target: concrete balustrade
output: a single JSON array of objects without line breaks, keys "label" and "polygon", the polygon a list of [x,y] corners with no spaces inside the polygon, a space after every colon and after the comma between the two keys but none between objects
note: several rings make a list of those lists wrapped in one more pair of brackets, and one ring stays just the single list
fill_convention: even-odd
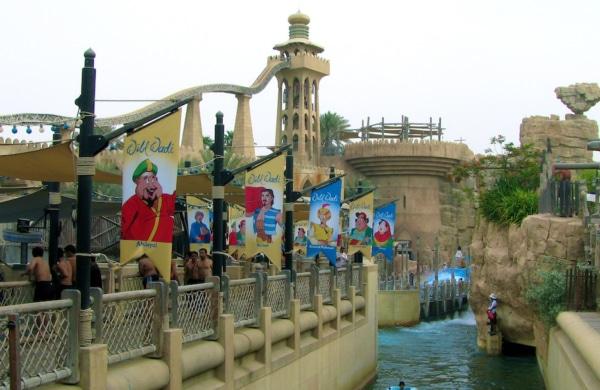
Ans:
[{"label": "concrete balustrade", "polygon": [[[345,300],[340,290],[327,285],[327,291],[331,293],[331,303],[324,304],[322,295],[313,295],[313,310],[301,311],[300,300],[291,298],[287,318],[275,318],[270,307],[260,307],[258,322],[252,325],[236,327],[234,314],[221,314],[218,319],[218,330],[215,335],[185,343],[182,329],[169,328],[166,288],[162,287],[147,291],[113,294],[121,299],[138,297],[141,293],[151,295],[156,299],[151,327],[161,335],[152,337],[158,344],[155,352],[141,356],[130,354],[130,359],[110,359],[107,344],[96,344],[79,349],[80,387],[88,389],[113,389],[132,388],[155,389],[178,389],[187,388],[220,389],[245,388],[249,389],[318,387],[323,388],[359,388],[373,378],[376,372],[376,302],[377,278],[375,266],[367,266],[361,274],[360,286],[348,286]],[[97,295],[94,300],[101,302],[114,299]],[[264,281],[275,283],[281,278],[275,277]],[[64,388],[68,386],[56,383],[51,388]],[[363,295],[355,294],[359,287]],[[99,337],[107,336],[100,330]],[[177,289],[170,291],[177,294]]]}]

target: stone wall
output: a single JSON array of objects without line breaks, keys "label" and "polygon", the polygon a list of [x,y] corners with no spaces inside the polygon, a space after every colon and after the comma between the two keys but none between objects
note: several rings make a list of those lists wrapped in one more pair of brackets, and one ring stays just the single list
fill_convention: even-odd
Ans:
[{"label": "stone wall", "polygon": [[560,120],[559,116],[553,114],[549,117],[541,116],[533,116],[523,119],[520,128],[520,144],[532,144],[540,150],[546,150],[546,140],[550,139],[554,158],[559,158],[561,162],[592,162],[592,152],[585,149],[588,141],[598,138],[598,126],[596,121],[589,119],[582,115],[567,114],[565,120]]},{"label": "stone wall", "polygon": [[526,302],[525,295],[526,288],[530,283],[538,270],[551,266],[553,262],[579,259],[583,259],[583,245],[584,229],[581,220],[576,218],[560,218],[545,214],[528,216],[520,226],[512,225],[508,228],[499,226],[482,220],[475,231],[471,248],[473,258],[472,269],[472,282],[470,302],[476,318],[478,330],[478,342],[480,346],[485,345],[486,315],[489,294],[494,292],[499,298],[498,315],[499,327],[505,340],[514,343],[539,347],[538,354],[545,355],[546,342],[543,328],[534,316],[534,309]]}]

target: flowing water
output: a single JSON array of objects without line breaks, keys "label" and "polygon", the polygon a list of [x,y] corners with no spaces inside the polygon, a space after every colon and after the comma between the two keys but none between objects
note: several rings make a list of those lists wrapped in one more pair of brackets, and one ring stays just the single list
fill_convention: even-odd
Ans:
[{"label": "flowing water", "polygon": [[391,385],[397,385],[400,379],[408,386],[414,386],[420,389],[471,389],[475,390],[502,389],[529,389],[533,390],[544,389],[543,381],[534,355],[522,355],[490,357],[477,347],[476,339],[477,335],[474,314],[469,311],[461,313],[450,319],[422,323],[414,327],[380,329],[378,336],[379,351],[378,362],[378,376],[376,382],[369,389],[385,389]]}]

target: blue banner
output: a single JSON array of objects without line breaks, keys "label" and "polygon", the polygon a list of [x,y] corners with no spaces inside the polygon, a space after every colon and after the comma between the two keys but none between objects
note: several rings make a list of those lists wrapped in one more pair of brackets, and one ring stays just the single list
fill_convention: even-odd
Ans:
[{"label": "blue banner", "polygon": [[393,257],[394,243],[394,234],[395,224],[396,206],[394,202],[376,208],[374,212],[373,232],[372,256],[375,256],[380,253],[384,254],[384,255],[388,261],[392,261]]},{"label": "blue banner", "polygon": [[318,189],[312,190],[310,207],[308,229],[307,256],[313,257],[321,253],[324,254],[332,265],[336,265],[336,245],[339,232],[339,218],[341,194],[341,180],[336,180],[330,184]]}]

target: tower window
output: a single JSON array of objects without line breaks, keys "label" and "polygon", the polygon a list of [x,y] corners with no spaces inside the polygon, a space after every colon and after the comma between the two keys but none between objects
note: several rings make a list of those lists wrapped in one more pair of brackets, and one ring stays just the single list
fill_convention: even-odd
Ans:
[{"label": "tower window", "polygon": [[299,116],[296,112],[293,117],[293,130],[298,130],[299,128]]},{"label": "tower window", "polygon": [[305,130],[309,130],[310,129],[309,125],[308,114],[305,114],[304,117],[304,128]]},{"label": "tower window", "polygon": [[299,135],[295,134],[293,136],[293,151],[298,151],[298,145],[299,141],[298,136]]},{"label": "tower window", "polygon": [[309,96],[309,81],[307,77],[304,81],[304,104],[304,108],[307,109],[308,109]]},{"label": "tower window", "polygon": [[309,139],[308,135],[305,134],[305,150],[306,152],[307,150],[309,159],[311,158],[311,149],[309,143]]},{"label": "tower window", "polygon": [[299,108],[300,96],[299,97],[300,91],[300,84],[298,78],[294,79],[293,88],[293,107],[295,108]]},{"label": "tower window", "polygon": [[287,115],[283,115],[282,117],[282,121],[281,126],[282,124],[282,130],[287,130],[288,123],[288,119]]},{"label": "tower window", "polygon": [[281,143],[282,145],[286,145],[287,143],[287,136],[285,135],[283,135],[281,139]]},{"label": "tower window", "polygon": [[289,88],[287,80],[284,79],[282,83],[282,103],[281,101],[282,108],[283,110],[287,110],[288,106]]}]

